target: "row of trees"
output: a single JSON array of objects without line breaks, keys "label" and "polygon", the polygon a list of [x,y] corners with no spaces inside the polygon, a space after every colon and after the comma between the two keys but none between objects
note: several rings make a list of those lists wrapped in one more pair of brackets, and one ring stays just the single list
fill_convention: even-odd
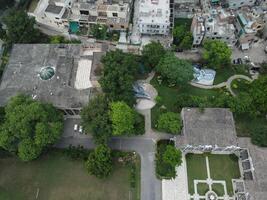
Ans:
[{"label": "row of trees", "polygon": [[81,113],[82,122],[86,132],[92,132],[95,143],[98,145],[94,152],[89,155],[86,165],[88,172],[100,178],[108,177],[112,170],[112,160],[111,151],[107,145],[107,143],[111,136],[131,135],[144,133],[144,118],[136,112],[132,107],[135,103],[135,99],[132,87],[136,78],[138,71],[138,65],[136,57],[130,54],[124,53],[119,50],[109,52],[102,58],[103,68],[102,75],[99,82],[104,93],[97,96],[90,101],[88,105],[84,107]]},{"label": "row of trees", "polygon": [[57,110],[50,104],[42,103],[38,101],[33,100],[29,97],[24,95],[19,95],[10,99],[7,105],[2,112],[2,115],[4,115],[4,120],[2,117],[0,128],[0,147],[14,154],[16,154],[24,161],[29,161],[37,158],[42,152],[46,148],[54,144],[59,138],[63,130],[63,117],[61,113]]}]

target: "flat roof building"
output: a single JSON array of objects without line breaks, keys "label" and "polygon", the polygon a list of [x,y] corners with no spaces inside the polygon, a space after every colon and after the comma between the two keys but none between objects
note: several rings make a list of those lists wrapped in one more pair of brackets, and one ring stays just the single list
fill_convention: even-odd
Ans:
[{"label": "flat roof building", "polygon": [[37,99],[42,101],[51,103],[56,107],[63,111],[67,115],[78,115],[81,108],[88,103],[92,95],[92,88],[95,87],[93,83],[96,79],[92,78],[92,70],[100,61],[99,57],[100,57],[104,54],[102,45],[83,46],[79,44],[63,45],[39,44],[15,44],[13,47],[10,58],[3,75],[0,87],[0,105],[5,105],[9,99],[19,93],[24,93],[30,95],[33,99]]},{"label": "flat roof building", "polygon": [[138,25],[139,31],[141,34],[156,35],[154,34],[163,35],[167,35],[169,34],[170,24],[170,4],[169,0],[141,0],[139,6],[139,12]]}]

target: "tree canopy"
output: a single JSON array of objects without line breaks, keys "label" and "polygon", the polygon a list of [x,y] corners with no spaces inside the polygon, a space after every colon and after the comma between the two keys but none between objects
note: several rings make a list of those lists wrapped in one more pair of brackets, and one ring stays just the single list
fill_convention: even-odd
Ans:
[{"label": "tree canopy", "polygon": [[102,62],[104,66],[103,74],[99,81],[101,85],[102,89],[106,94],[109,100],[116,101],[125,101],[129,105],[133,105],[135,102],[135,100],[132,86],[135,80],[135,76],[137,72],[138,65],[135,59],[134,55],[124,53],[119,50],[114,51],[110,51],[103,57]]},{"label": "tree canopy", "polygon": [[35,20],[33,17],[29,17],[25,11],[19,10],[12,10],[3,20],[7,27],[7,31],[3,39],[5,41],[10,44],[15,43],[30,43],[45,42],[47,41],[47,37],[46,37],[38,30],[34,28]]},{"label": "tree canopy", "polygon": [[38,157],[44,148],[55,143],[59,138],[63,130],[63,117],[59,111],[54,108],[51,104],[42,103],[38,101],[32,100],[29,96],[19,95],[18,96],[12,97],[5,108],[5,119],[0,129],[0,146],[10,152],[14,153],[18,153],[18,155],[23,161],[27,161],[32,160]]},{"label": "tree canopy", "polygon": [[112,124],[112,131],[113,135],[124,135],[122,134],[128,135],[134,133],[135,114],[132,108],[129,107],[126,103],[122,102],[112,102],[111,104],[110,117]]},{"label": "tree canopy", "polygon": [[99,178],[103,178],[107,177],[111,174],[112,168],[112,163],[111,150],[105,145],[100,145],[95,148],[94,152],[90,153],[88,159],[85,164],[87,169],[90,174],[94,175]]},{"label": "tree canopy", "polygon": [[206,40],[204,43],[204,47],[203,58],[207,63],[209,67],[217,69],[219,68],[227,65],[230,64],[231,60],[231,56],[232,52],[225,42],[218,40]]},{"label": "tree canopy", "polygon": [[182,162],[182,155],[181,151],[174,146],[172,145],[167,145],[165,152],[163,154],[163,162],[164,162],[171,165],[173,167],[180,166]]},{"label": "tree canopy", "polygon": [[173,39],[174,37],[173,44],[174,44],[178,47],[182,49],[191,49],[193,41],[193,36],[191,32],[186,29],[188,28],[184,25],[182,25],[174,27],[173,32]]},{"label": "tree canopy", "polygon": [[143,50],[142,51],[142,59],[145,65],[151,67],[149,68],[154,68],[159,63],[160,59],[164,56],[165,52],[165,50],[163,46],[158,42],[152,41],[152,42],[144,46]]},{"label": "tree canopy", "polygon": [[14,4],[14,0],[0,0],[0,10],[4,9],[8,7],[12,7]]},{"label": "tree canopy", "polygon": [[177,84],[175,85],[187,83],[189,81],[193,79],[193,65],[185,60],[179,59],[171,52],[167,52],[163,58],[160,61],[156,68],[156,71],[161,74],[161,75],[165,80],[171,84]]},{"label": "tree canopy", "polygon": [[168,112],[160,114],[159,118],[157,122],[157,128],[162,131],[165,131],[169,133],[176,134],[180,133],[182,126],[181,118],[177,113],[171,112]]},{"label": "tree canopy", "polygon": [[259,125],[256,129],[252,131],[251,139],[252,143],[262,147],[267,147],[267,125]]},{"label": "tree canopy", "polygon": [[97,39],[105,40],[107,36],[107,33],[108,29],[106,25],[99,24],[95,24],[95,26],[94,24],[90,30],[91,32],[89,33],[93,35],[93,37],[95,37]]},{"label": "tree canopy", "polygon": [[112,129],[111,122],[109,116],[109,103],[105,95],[98,95],[89,102],[88,105],[83,108],[81,113],[82,123],[86,133],[88,133],[92,132],[94,140],[97,144],[106,144],[111,136],[112,134]]}]

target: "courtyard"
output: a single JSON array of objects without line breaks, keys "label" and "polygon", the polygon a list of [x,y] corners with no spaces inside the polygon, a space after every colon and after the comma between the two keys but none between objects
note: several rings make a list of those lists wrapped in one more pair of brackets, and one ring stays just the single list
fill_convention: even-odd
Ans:
[{"label": "courtyard", "polygon": [[191,197],[193,199],[198,196],[201,198],[205,198],[206,193],[210,191],[215,192],[217,196],[223,199],[230,197],[233,197],[234,194],[232,182],[232,179],[240,179],[240,172],[238,162],[238,158],[233,154],[226,155],[218,154],[190,154],[192,153],[186,155],[186,160],[188,180],[188,190]]},{"label": "courtyard", "polygon": [[[25,163],[13,157],[7,157],[1,156],[0,163],[0,199],[11,200],[17,199],[24,200],[36,199],[41,200],[69,200],[73,199],[78,200],[88,199],[93,200],[107,199],[112,200],[123,200],[127,199],[136,200],[140,199],[140,177],[137,177],[136,183],[137,185],[135,190],[131,188],[130,178],[131,168],[128,166],[115,162],[114,170],[111,176],[106,179],[99,179],[94,176],[88,174],[85,168],[83,160],[73,160],[65,155],[62,151],[53,151],[32,162]],[[139,166],[140,162],[139,160],[137,164],[138,171],[137,176],[140,176]]]}]

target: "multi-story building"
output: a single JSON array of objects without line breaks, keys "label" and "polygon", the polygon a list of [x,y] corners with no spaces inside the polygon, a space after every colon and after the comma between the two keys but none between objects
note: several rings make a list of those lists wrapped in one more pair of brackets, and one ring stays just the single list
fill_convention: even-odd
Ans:
[{"label": "multi-story building", "polygon": [[193,18],[191,26],[191,30],[193,37],[193,42],[192,47],[194,48],[200,46],[204,37],[205,33],[204,19],[203,16],[196,14]]},{"label": "multi-story building", "polygon": [[200,11],[200,0],[174,0],[174,17],[177,18],[189,18],[193,17],[194,13],[198,11]]},{"label": "multi-story building", "polygon": [[103,0],[63,0],[40,0],[34,12],[29,14],[35,17],[37,22],[42,25],[46,25],[58,31],[62,32],[66,32],[70,30],[73,32],[76,32],[80,26],[88,26],[99,23],[107,25],[110,29],[115,30],[125,30],[128,28],[130,19],[132,5],[133,1],[131,0],[115,0],[111,1]]},{"label": "multi-story building", "polygon": [[227,0],[227,2],[229,6],[230,9],[236,9],[240,8],[244,6],[251,6],[255,5],[256,0]]},{"label": "multi-story building", "polygon": [[256,36],[257,32],[263,29],[265,25],[266,21],[265,23],[264,15],[260,15],[255,9],[242,9],[237,12],[235,22],[236,34],[238,38],[239,46],[240,44],[241,49],[248,49],[250,46],[252,42],[256,42],[258,39]]},{"label": "multi-story building", "polygon": [[169,34],[170,26],[170,4],[169,0],[141,0],[139,5],[139,9],[138,28],[140,33],[143,34],[156,35],[154,34],[167,35]]},{"label": "multi-story building", "polygon": [[211,14],[207,15],[205,21],[205,38],[214,40],[215,39],[221,40],[225,42],[228,46],[232,47],[236,44],[237,40],[235,34],[235,28],[233,23],[234,21],[234,15],[231,13],[227,12],[222,9],[217,9],[219,10],[212,10]]}]

